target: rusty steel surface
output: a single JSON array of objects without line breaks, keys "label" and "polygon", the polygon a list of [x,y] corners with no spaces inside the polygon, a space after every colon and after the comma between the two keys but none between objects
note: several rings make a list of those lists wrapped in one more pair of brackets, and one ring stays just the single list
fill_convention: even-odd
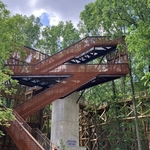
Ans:
[{"label": "rusty steel surface", "polygon": [[[24,118],[34,113],[43,108],[47,105],[51,103],[59,98],[69,94],[70,93],[74,91],[78,88],[87,83],[94,78],[99,75],[105,75],[109,76],[114,75],[120,75],[120,76],[128,74],[129,72],[128,64],[126,63],[121,63],[120,59],[122,62],[126,62],[127,60],[125,56],[127,55],[122,55],[122,56],[118,53],[117,52],[117,56],[115,52],[115,56],[111,56],[111,61],[116,61],[115,63],[111,64],[88,65],[86,64],[77,64],[73,65],[71,64],[61,65],[65,62],[72,58],[77,56],[82,53],[84,53],[91,48],[95,46],[108,46],[117,45],[119,41],[108,39],[105,37],[88,37],[86,38],[58,53],[46,59],[35,65],[11,65],[10,68],[14,72],[14,76],[25,76],[29,77],[40,76],[41,78],[45,75],[71,75],[68,78],[60,82],[59,82],[54,86],[48,89],[29,100],[27,101],[23,104],[15,108],[16,111]],[[121,41],[123,40],[122,38]]]},{"label": "rusty steel surface", "polygon": [[[37,112],[54,101],[62,97],[64,97],[70,94],[79,88],[88,83],[94,79],[98,76],[105,77],[113,77],[115,76],[120,77],[125,75],[129,73],[128,60],[126,53],[126,50],[123,50],[122,53],[116,50],[117,45],[124,42],[124,36],[119,40],[114,40],[110,38],[102,37],[87,37],[57,53],[55,55],[49,56],[40,52],[33,50],[29,48],[25,47],[22,49],[26,52],[26,56],[23,59],[18,52],[12,54],[10,58],[6,63],[13,72],[13,77],[17,79],[17,77],[22,78],[40,78],[41,80],[47,76],[50,78],[56,76],[67,76],[59,80],[55,78],[55,84],[54,84],[38,94],[16,107],[15,106],[15,110],[21,117],[26,118],[31,115]],[[10,128],[6,128],[6,130],[10,135],[16,144],[18,148],[23,149],[29,150],[30,149],[34,150],[43,149],[37,142],[28,132],[25,127],[25,123],[21,124],[16,114],[16,120],[12,122]],[[103,59],[106,63],[92,64],[85,64],[99,57],[101,57],[101,63]],[[82,62],[84,58],[88,59],[86,63]],[[110,81],[110,78],[105,80]],[[23,80],[28,83],[28,80]],[[79,60],[79,63],[75,62]],[[73,64],[67,64],[69,63],[75,63]],[[92,57],[91,59],[87,58]],[[97,47],[97,49],[94,48]]]},{"label": "rusty steel surface", "polygon": [[[40,150],[49,149],[49,144],[44,148],[40,145],[45,145],[45,141],[42,135],[38,131],[34,132],[36,138],[38,138],[37,140],[42,142],[40,144],[35,140],[31,134],[32,130],[21,117],[26,118],[35,113],[59,98],[64,97],[70,94],[79,88],[88,83],[98,76],[105,77],[112,77],[116,75],[119,77],[123,76],[129,73],[129,68],[127,63],[128,59],[126,54],[126,50],[121,53],[117,51],[109,53],[116,49],[117,45],[124,42],[124,36],[119,40],[114,40],[110,38],[102,37],[86,37],[78,42],[51,56],[49,56],[38,51],[25,47],[22,48],[26,55],[22,58],[20,53],[16,52],[11,55],[9,60],[5,62],[13,72],[13,78],[18,76],[22,78],[26,77],[29,78],[33,78],[38,76],[40,79],[45,78],[45,75],[50,77],[55,76],[67,75],[67,77],[60,80],[55,79],[55,84],[52,86],[32,97],[28,100],[16,107],[15,108],[14,115],[16,116],[16,120],[12,121],[9,128],[5,128],[7,132],[20,150]],[[108,61],[104,64],[101,63],[97,64],[85,64],[97,58],[100,57]],[[85,58],[89,60],[86,61],[81,61]],[[75,64],[67,64],[69,63],[77,63]],[[25,97],[20,99],[26,99]],[[49,141],[46,143],[50,143]],[[88,59],[90,57],[92,58]],[[79,63],[76,62],[79,61]]]},{"label": "rusty steel surface", "polygon": [[[80,41],[63,50],[59,52],[54,55],[51,56],[46,59],[45,59],[34,65],[29,65],[31,63],[26,64],[28,68],[28,65],[31,69],[29,70],[31,70],[38,73],[39,72],[42,70],[51,70],[61,65],[66,62],[70,59],[75,57],[85,52],[91,48],[96,46],[107,47],[115,46],[124,41],[124,38],[121,39],[117,41],[118,40],[113,40],[109,38],[109,39],[105,37],[88,37],[84,39],[83,39]],[[15,63],[11,62],[12,63],[8,65],[16,65]],[[29,58],[29,53],[28,56]],[[32,56],[34,56],[33,54]]]},{"label": "rusty steel surface", "polygon": [[6,64],[11,64],[9,65],[14,64],[27,64],[25,65],[30,64],[36,64],[40,62],[50,56],[48,56],[48,55],[36,50],[29,48],[24,46],[24,47],[21,48],[21,52],[25,52],[24,53],[22,57],[21,54],[20,52],[15,52],[11,54],[10,59],[9,58],[6,62]]},{"label": "rusty steel surface", "polygon": [[128,64],[126,63],[120,63],[118,64],[87,64],[80,64],[72,65],[74,64],[61,65],[61,66],[54,69],[50,71],[48,70],[42,70],[37,73],[32,70],[32,69],[29,65],[27,66],[17,66],[19,67],[10,66],[10,69],[13,70],[14,74],[13,76],[20,76],[18,75],[26,76],[43,75],[47,75],[68,74],[72,74],[82,72],[88,73],[89,72],[99,72],[99,74],[123,74],[128,73]]},{"label": "rusty steel surface", "polygon": [[44,150],[44,148],[34,139],[30,133],[31,132],[31,128],[23,121],[24,120],[20,118],[18,114],[14,112],[14,114],[16,118],[16,120],[10,122],[10,127],[5,127],[5,129],[18,148],[20,150]]},{"label": "rusty steel surface", "polygon": [[[27,101],[23,104],[15,108],[16,111],[24,118],[25,118],[30,115],[43,108],[47,105],[60,98],[61,97],[66,95],[75,90],[84,84],[88,82],[98,75],[101,74],[105,75],[120,74],[124,75],[128,73],[129,72],[128,65],[129,64],[118,64],[114,65],[74,65],[70,65],[70,71],[69,68],[64,70],[65,72],[63,73],[71,73],[72,75],[71,77],[66,79],[52,87],[42,92],[31,99]],[[51,71],[50,74],[52,73],[56,74],[57,73],[61,73],[62,75],[62,72],[58,70],[58,71],[55,72]]]}]

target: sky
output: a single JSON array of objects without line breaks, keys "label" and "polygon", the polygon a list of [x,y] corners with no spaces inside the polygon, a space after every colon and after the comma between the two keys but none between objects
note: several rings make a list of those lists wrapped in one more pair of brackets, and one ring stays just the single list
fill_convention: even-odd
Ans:
[{"label": "sky", "polygon": [[3,2],[7,7],[7,9],[11,11],[12,15],[17,13],[28,16],[33,14],[37,17],[39,17],[41,18],[41,22],[46,26],[53,25],[57,25],[59,21],[69,21],[71,20],[75,25],[79,22],[79,18],[80,12],[84,10],[84,6],[89,3],[92,2],[96,1],[94,0],[2,0]]}]

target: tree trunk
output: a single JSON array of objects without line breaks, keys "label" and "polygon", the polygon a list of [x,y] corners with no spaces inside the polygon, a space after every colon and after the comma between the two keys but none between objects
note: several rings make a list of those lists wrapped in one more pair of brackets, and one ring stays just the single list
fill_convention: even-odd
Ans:
[{"label": "tree trunk", "polygon": [[130,63],[130,74],[129,72],[130,77],[131,91],[132,97],[133,109],[135,118],[135,122],[136,134],[137,142],[138,146],[138,150],[142,150],[140,136],[139,128],[138,119],[137,111],[136,106],[135,94],[133,81],[132,70],[131,64],[131,60],[129,57]]},{"label": "tree trunk", "polygon": [[[115,112],[116,118],[117,132],[117,136],[119,141],[118,146],[119,149],[122,149],[123,143],[122,142],[122,138],[120,125],[120,121],[118,117],[119,113],[118,115],[118,108],[115,104]],[[116,93],[116,86],[114,81],[112,81],[112,85],[113,95],[114,100],[117,98]]]}]

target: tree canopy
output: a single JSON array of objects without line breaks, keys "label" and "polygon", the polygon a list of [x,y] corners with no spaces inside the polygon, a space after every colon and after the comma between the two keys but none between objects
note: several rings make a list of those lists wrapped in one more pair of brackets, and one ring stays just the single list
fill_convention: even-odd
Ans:
[{"label": "tree canopy", "polygon": [[[23,40],[21,40],[21,34],[19,34],[18,30],[17,21],[15,18],[11,18],[10,16],[10,12],[6,9],[5,5],[0,0],[0,36],[0,53],[1,51],[0,60],[0,92],[10,93],[16,91],[12,88],[17,84],[17,82],[11,79],[12,72],[6,67],[5,68],[5,63],[8,58],[9,58],[11,53],[15,50],[19,50],[20,45],[24,44],[23,43]],[[14,119],[14,117],[12,114],[12,113],[11,109],[4,109],[2,106],[1,93],[0,96],[0,107],[1,105],[0,112],[0,125],[4,125],[7,126],[9,125],[9,121]],[[10,82],[12,87],[10,91],[7,85],[7,84],[8,80]],[[0,135],[2,135],[2,132],[0,132]]]},{"label": "tree canopy", "polygon": [[[131,93],[132,97],[133,107],[135,118],[135,123],[136,133],[138,144],[138,149],[141,150],[141,145],[139,129],[137,113],[135,99],[135,90],[139,91],[140,90],[144,90],[150,88],[150,71],[149,67],[150,57],[149,41],[150,31],[150,21],[149,17],[150,13],[149,0],[125,0],[127,1],[121,0],[96,0],[96,1],[85,6],[85,10],[81,12],[80,16],[82,24],[84,24],[89,33],[91,34],[95,33],[92,31],[97,31],[100,35],[104,35],[114,37],[120,37],[125,36],[125,41],[126,45],[124,45],[128,51],[129,56],[130,72],[130,82],[127,81],[125,88],[132,87],[127,90],[127,93]],[[116,94],[117,90],[121,92],[120,89],[113,90],[114,89],[112,86],[113,94],[118,95],[111,98],[117,100],[119,94]],[[117,87],[117,86],[118,82],[113,82],[113,86]],[[145,87],[142,86],[145,85]]]},{"label": "tree canopy", "polygon": [[128,51],[129,51],[132,58],[132,61],[134,61],[133,68],[140,71],[142,76],[139,77],[145,81],[145,85],[149,86],[149,81],[150,75],[149,71],[150,53],[149,46],[150,40],[149,35],[150,37],[150,21],[149,17],[150,13],[150,5],[149,0],[125,0],[127,1],[121,0],[97,0],[93,3],[88,3],[90,4],[86,5],[84,11],[81,12],[80,15],[82,23],[85,24],[86,29],[91,33],[96,30],[99,32],[99,35],[106,35],[114,37],[126,36],[125,41],[126,42]]}]

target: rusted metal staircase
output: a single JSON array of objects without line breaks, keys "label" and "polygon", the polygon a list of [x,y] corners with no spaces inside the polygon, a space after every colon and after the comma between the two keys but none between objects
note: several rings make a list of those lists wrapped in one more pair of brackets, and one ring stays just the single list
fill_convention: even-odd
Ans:
[{"label": "rusted metal staircase", "polygon": [[[7,64],[12,65],[13,72],[15,70],[21,70],[22,73],[31,72],[40,72],[41,70],[45,72],[53,69],[67,62],[67,63],[76,64],[84,63],[84,64],[93,60],[101,56],[105,55],[110,52],[116,50],[117,45],[124,42],[124,38],[118,39],[119,40],[114,40],[110,38],[105,37],[101,37],[97,36],[98,37],[87,37],[72,45],[55,54],[51,56],[47,56],[47,55],[29,48],[25,48],[24,51],[27,51],[27,54],[25,58],[21,58],[19,52],[13,53],[11,56],[11,60],[10,58],[7,62]],[[26,66],[25,69],[22,69],[22,65]],[[18,65],[19,64],[18,68],[16,65]]]},{"label": "rusted metal staircase", "polygon": [[21,150],[30,150],[28,149],[37,150],[44,150],[44,149],[36,140],[31,134],[32,129],[28,126],[24,120],[14,111],[13,113],[16,119],[10,123],[10,127],[5,127],[5,129],[18,148]]},{"label": "rusted metal staircase", "polygon": [[[32,129],[24,120],[14,109],[13,114],[15,116],[15,120],[10,122],[10,126],[8,127],[4,127],[7,132],[16,145],[20,150],[51,150],[55,147],[57,147],[37,128]],[[8,108],[3,108],[6,109]]]},{"label": "rusted metal staircase", "polygon": [[[8,128],[4,126],[5,129],[11,138],[19,149],[24,150],[36,149],[49,150],[53,150],[54,147],[57,148],[47,137],[48,135],[44,134],[40,131],[38,127],[39,127],[39,112],[37,112],[31,116],[30,116],[24,120],[14,109],[13,112],[15,118],[16,119],[11,122],[10,123],[10,127]],[[18,89],[16,94],[9,95],[11,94],[6,94],[5,92],[1,92],[1,95],[3,95],[3,97],[10,98],[14,105],[13,107],[18,105],[22,102],[27,100],[29,98],[27,97],[32,97],[32,96],[35,92],[39,90],[39,87],[32,87],[34,88],[26,87],[21,85],[17,85],[16,89],[17,87]],[[5,136],[5,137],[0,138],[0,149],[8,149],[11,147],[13,147],[13,142],[10,142],[8,145],[7,141],[9,141],[9,138]],[[31,126],[28,125],[28,122],[31,125],[33,122],[38,126],[37,127]],[[11,86],[7,81],[7,85],[6,85],[11,91]],[[5,111],[7,108],[3,106],[0,107],[2,107],[1,109]],[[6,104],[8,108],[9,106],[9,108],[13,105]],[[22,98],[21,96],[22,94]]]},{"label": "rusted metal staircase", "polygon": [[[12,77],[18,80],[20,84],[33,87],[34,85],[42,88],[41,92],[30,99],[26,101],[22,104],[16,107],[15,110],[21,117],[25,118],[43,108],[47,105],[58,99],[66,96],[70,94],[75,91],[79,91],[102,83],[122,77],[129,73],[129,70],[127,62],[127,56],[125,51],[121,52],[117,51],[117,45],[125,40],[124,39],[116,40],[108,39],[105,37],[88,37],[84,39],[65,49],[52,56],[48,56],[37,51],[31,50],[28,48],[26,48],[27,52],[26,58],[22,59],[18,53],[11,54],[11,59],[7,61],[7,64],[14,73]],[[100,63],[96,64],[86,64],[88,63],[96,59],[96,58],[100,58]],[[16,120],[16,125],[11,125],[13,129],[19,125]],[[19,142],[18,138],[15,142]],[[31,147],[27,149],[32,149]]]},{"label": "rusted metal staircase", "polygon": [[[46,75],[62,75],[63,73],[63,68],[67,68],[64,70],[64,74],[66,74],[70,76],[66,79],[61,81],[58,81],[58,83],[51,87],[45,90],[32,98],[24,103],[15,108],[16,111],[24,118],[25,118],[43,108],[47,105],[58,99],[67,95],[73,92],[85,84],[91,81],[100,74],[101,75],[105,76],[106,75],[112,76],[115,75],[122,76],[128,73],[128,68],[127,64],[116,64],[112,65],[69,65],[61,66],[61,68],[57,69],[57,68],[49,72],[47,72]],[[39,76],[41,76],[41,79],[45,74],[46,73],[39,73]],[[32,77],[36,75],[37,74],[33,72],[32,75]]]}]

